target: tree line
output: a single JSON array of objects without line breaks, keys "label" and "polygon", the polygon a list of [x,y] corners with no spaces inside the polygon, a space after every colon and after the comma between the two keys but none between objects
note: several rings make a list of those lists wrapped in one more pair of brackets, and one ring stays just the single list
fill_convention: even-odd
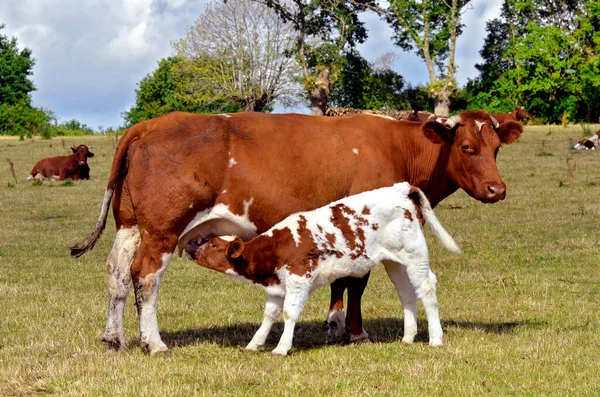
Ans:
[{"label": "tree line", "polygon": [[[484,62],[475,66],[480,74],[461,88],[456,83],[455,44],[464,27],[461,18],[471,6],[470,0],[246,0],[216,0],[208,4],[195,23],[187,28],[185,35],[172,43],[172,56],[159,60],[157,69],[138,82],[135,104],[122,114],[126,126],[176,110],[204,113],[218,113],[242,111],[272,111],[275,105],[292,106],[306,103],[315,115],[322,115],[329,106],[395,110],[426,110],[442,115],[466,109],[485,109],[491,112],[508,112],[521,105],[543,122],[599,122],[598,89],[600,85],[600,0],[504,0],[500,17],[487,21],[484,45],[478,50]],[[0,35],[0,134],[56,134],[92,130],[57,122],[51,110],[32,107],[30,93],[35,89],[30,79],[35,62],[29,49],[19,50],[15,39]],[[359,15],[374,12],[393,29],[392,42],[403,51],[414,51],[424,61],[429,80],[425,85],[411,86],[393,68],[399,56],[388,53],[373,62],[368,61],[357,51],[357,45],[366,42],[369,33]]]}]

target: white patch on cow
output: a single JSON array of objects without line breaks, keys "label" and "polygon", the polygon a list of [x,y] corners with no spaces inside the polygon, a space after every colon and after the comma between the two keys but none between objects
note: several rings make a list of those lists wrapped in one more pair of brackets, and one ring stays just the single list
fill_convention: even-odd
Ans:
[{"label": "white patch on cow", "polygon": [[231,157],[228,164],[229,168],[231,168],[236,164],[237,164],[236,160],[232,157]]},{"label": "white patch on cow", "polygon": [[207,240],[215,236],[230,235],[236,235],[245,241],[249,240],[257,235],[257,226],[249,219],[249,210],[255,198],[251,198],[243,201],[244,213],[241,215],[233,214],[227,205],[220,203],[214,206],[198,213],[194,219],[188,224],[179,238],[178,244],[181,248],[185,248],[186,244],[193,238],[200,236]]},{"label": "white patch on cow", "polygon": [[373,116],[383,118],[390,120],[396,120],[396,119],[390,116],[381,114],[369,113],[362,113],[366,115]]},{"label": "white patch on cow", "polygon": [[481,122],[477,120],[475,120],[475,124],[477,125],[479,131],[481,131],[482,128],[485,123],[483,122]]},{"label": "white patch on cow", "polygon": [[227,189],[225,189],[220,193],[223,194],[227,193]]},{"label": "white patch on cow", "polygon": [[352,150],[354,154],[358,155],[359,154],[359,150],[357,148],[353,148],[353,150]]},{"label": "white patch on cow", "polygon": [[219,116],[223,116],[224,117],[229,118],[232,116],[228,114],[219,114]]},{"label": "white patch on cow", "polygon": [[163,253],[161,257],[162,263],[160,269],[155,273],[148,274],[144,279],[140,280],[140,283],[146,285],[150,288],[150,292],[145,298],[139,300],[140,339],[142,344],[147,344],[149,351],[151,355],[168,350],[166,346],[162,341],[159,334],[157,318],[156,314],[158,293],[162,276],[167,269],[173,257],[173,253]]},{"label": "white patch on cow", "polygon": [[26,180],[27,181],[31,181],[35,178],[31,175],[29,175]]}]

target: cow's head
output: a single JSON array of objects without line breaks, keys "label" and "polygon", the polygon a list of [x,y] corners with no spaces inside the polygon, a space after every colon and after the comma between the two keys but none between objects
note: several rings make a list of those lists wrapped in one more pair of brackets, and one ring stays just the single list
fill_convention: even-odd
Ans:
[{"label": "cow's head", "polygon": [[413,110],[413,112],[408,115],[406,119],[408,121],[418,122],[419,121],[419,117],[418,112],[417,110]]},{"label": "cow's head", "polygon": [[446,169],[447,177],[456,185],[464,190],[472,197],[486,203],[491,203],[504,199],[506,187],[499,174],[496,162],[496,157],[501,144],[510,144],[516,141],[523,131],[522,125],[515,121],[510,121],[500,124],[485,111],[468,111],[449,118],[444,124],[434,121],[429,121],[421,127],[428,139],[435,143],[448,145]]},{"label": "cow's head", "polygon": [[78,165],[87,165],[87,158],[92,157],[95,155],[93,153],[89,151],[89,148],[85,145],[80,145],[76,147],[75,146],[71,147],[71,149],[75,156]]},{"label": "cow's head", "polygon": [[233,262],[239,258],[240,258],[244,248],[244,242],[238,237],[225,237],[215,237],[199,247],[193,255],[194,262],[195,262],[204,267],[216,270],[225,273],[229,270],[234,270]]},{"label": "cow's head", "polygon": [[515,118],[519,121],[523,119],[532,119],[532,115],[526,112],[523,106],[518,106],[515,110]]}]

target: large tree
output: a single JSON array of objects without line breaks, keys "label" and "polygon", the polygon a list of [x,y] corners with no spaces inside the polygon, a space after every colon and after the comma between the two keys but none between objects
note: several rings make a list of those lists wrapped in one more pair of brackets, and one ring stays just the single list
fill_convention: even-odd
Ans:
[{"label": "large tree", "polygon": [[198,100],[197,96],[185,90],[193,76],[182,74],[180,66],[183,61],[176,57],[170,57],[159,61],[158,68],[143,78],[138,84],[135,105],[122,114],[126,126],[130,126],[139,122],[176,110],[196,113],[229,112],[235,112],[241,109],[237,104],[216,98]]},{"label": "large tree", "polygon": [[[36,89],[31,78],[35,61],[30,50],[26,48],[19,50],[16,37],[9,38],[0,33],[0,104],[9,105],[23,104],[30,105],[30,93]],[[0,24],[0,32],[6,25]]]},{"label": "large tree", "polygon": [[291,53],[295,43],[293,26],[283,21],[273,10],[249,0],[232,0],[225,3],[214,1],[208,5],[193,26],[189,27],[184,37],[172,44],[177,57],[183,60],[179,65],[186,76],[184,90],[201,102],[219,100],[236,102],[246,111],[261,111],[271,108],[275,101],[287,105],[294,104],[300,91],[297,78],[299,71],[297,63]]},{"label": "large tree", "polygon": [[394,29],[394,39],[397,45],[406,50],[416,50],[417,54],[423,58],[429,75],[429,84],[428,88],[434,102],[434,113],[441,115],[448,115],[452,97],[458,87],[455,78],[456,69],[455,58],[456,41],[462,30],[460,19],[461,14],[471,0],[389,0],[389,7],[385,11],[386,18]]},{"label": "large tree", "polygon": [[404,81],[403,77],[393,71],[393,61],[391,61],[390,54],[385,54],[373,63],[369,62],[355,50],[346,53],[346,63],[340,75],[339,81],[335,85],[331,92],[331,105],[342,107],[349,107],[359,109],[377,109],[396,110],[409,108],[410,104],[403,93]]},{"label": "large tree", "polygon": [[351,49],[358,43],[364,42],[368,38],[363,22],[359,21],[358,14],[374,4],[374,0],[357,0],[353,1],[333,0],[253,0],[275,10],[282,19],[292,24],[296,32],[296,44],[295,51],[298,60],[301,65],[303,85],[311,105],[312,115],[323,115],[327,107],[331,88],[338,79],[345,64],[345,53]]}]

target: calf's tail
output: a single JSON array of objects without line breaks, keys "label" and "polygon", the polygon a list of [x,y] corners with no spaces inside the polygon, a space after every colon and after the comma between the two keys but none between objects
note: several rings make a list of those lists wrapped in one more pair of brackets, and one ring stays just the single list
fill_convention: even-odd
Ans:
[{"label": "calf's tail", "polygon": [[84,240],[70,247],[70,255],[76,257],[80,257],[89,250],[92,249],[100,237],[105,227],[109,209],[113,194],[118,181],[123,179],[127,172],[126,165],[127,154],[130,146],[133,142],[139,139],[142,133],[139,126],[134,126],[126,132],[120,141],[115,153],[112,164],[109,179],[102,203],[101,211],[95,227],[89,236]]},{"label": "calf's tail", "polygon": [[[423,217],[430,228],[445,248],[452,252],[461,253],[461,249],[453,238],[445,229],[441,224],[435,214],[426,196],[420,189],[413,187],[414,190],[411,193],[413,200],[420,206]],[[415,192],[418,197],[418,201],[414,200]]]}]

